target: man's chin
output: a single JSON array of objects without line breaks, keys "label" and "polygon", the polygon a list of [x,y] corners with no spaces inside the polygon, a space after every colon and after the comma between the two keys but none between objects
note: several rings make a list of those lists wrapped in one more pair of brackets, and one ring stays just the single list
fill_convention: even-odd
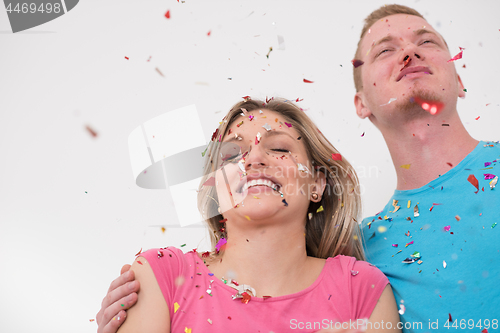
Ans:
[{"label": "man's chin", "polygon": [[424,90],[418,90],[404,97],[404,99],[398,99],[395,104],[395,108],[404,114],[404,116],[413,119],[426,117],[430,115],[427,111],[422,108],[421,105],[416,102],[416,100],[422,100],[430,102],[438,102],[440,101],[439,97],[435,94],[431,92]]}]

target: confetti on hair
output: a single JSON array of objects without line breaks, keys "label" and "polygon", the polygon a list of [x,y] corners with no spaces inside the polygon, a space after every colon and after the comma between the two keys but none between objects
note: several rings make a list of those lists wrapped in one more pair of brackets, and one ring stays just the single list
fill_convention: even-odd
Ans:
[{"label": "confetti on hair", "polygon": [[165,17],[168,19],[172,18],[171,17],[170,10],[166,10],[168,11],[165,13]]},{"label": "confetti on hair", "polygon": [[430,101],[422,99],[418,97],[413,97],[412,96],[411,101],[416,103],[420,105],[424,110],[429,112],[431,115],[435,115],[443,109],[444,105],[444,103],[436,101]]},{"label": "confetti on hair", "polygon": [[303,81],[305,83],[313,83],[315,82],[304,78]]},{"label": "confetti on hair", "polygon": [[322,205],[317,209],[316,213],[318,213],[324,211],[324,209]]},{"label": "confetti on hair", "polygon": [[251,99],[250,96],[245,96],[241,98],[244,99],[246,101],[247,101]]},{"label": "confetti on hair", "polygon": [[412,164],[404,164],[406,165],[401,165],[400,167],[405,169],[409,169],[411,165]]},{"label": "confetti on hair", "polygon": [[464,48],[460,47],[458,48],[460,48],[460,52],[449,60],[446,62],[450,62],[455,61],[461,59],[462,59],[463,52]]},{"label": "confetti on hair", "polygon": [[494,178],[489,182],[490,188],[492,190],[494,189],[498,181],[498,176],[494,176],[496,177]]},{"label": "confetti on hair", "polygon": [[467,179],[477,190],[475,193],[477,193],[479,191],[479,187],[478,180],[476,178],[473,174],[470,174]]},{"label": "confetti on hair", "polygon": [[351,60],[352,65],[353,63],[354,68],[356,68],[364,64],[364,62],[360,60],[356,59],[352,59],[354,60]]},{"label": "confetti on hair", "polygon": [[273,50],[272,46],[271,48],[270,46],[268,53],[266,54],[266,58],[269,59],[269,56],[270,54]]},{"label": "confetti on hair", "polygon": [[96,137],[98,136],[97,132],[93,130],[90,126],[86,125],[88,126],[85,127],[88,132],[89,132],[91,136],[95,138]]},{"label": "confetti on hair", "polygon": [[332,159],[335,160],[340,160],[341,162],[342,158],[341,154],[332,153]]}]

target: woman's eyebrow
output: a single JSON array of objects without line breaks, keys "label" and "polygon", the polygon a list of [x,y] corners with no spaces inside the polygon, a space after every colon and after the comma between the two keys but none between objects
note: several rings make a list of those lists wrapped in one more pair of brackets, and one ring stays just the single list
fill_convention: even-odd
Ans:
[{"label": "woman's eyebrow", "polygon": [[[262,135],[263,138],[276,136],[281,135],[285,135],[292,139],[293,140],[294,138],[289,134],[284,131],[279,131],[274,130],[270,131],[264,131],[264,133]],[[237,137],[233,136],[229,139],[227,140],[222,141],[224,142],[236,142],[240,141],[245,138],[243,135],[238,134],[238,136]]]}]

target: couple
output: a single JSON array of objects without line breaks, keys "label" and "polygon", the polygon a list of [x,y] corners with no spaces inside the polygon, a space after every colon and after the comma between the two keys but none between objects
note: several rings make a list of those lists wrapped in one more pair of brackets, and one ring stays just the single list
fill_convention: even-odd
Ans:
[{"label": "couple", "polygon": [[211,230],[213,251],[209,253],[183,253],[175,248],[149,250],[139,255],[130,269],[112,283],[97,318],[100,333],[127,332],[294,331],[357,332],[413,331],[425,332],[464,329],[486,332],[498,329],[498,314],[499,250],[496,223],[500,198],[496,187],[500,149],[496,143],[475,141],[466,131],[456,111],[457,98],[466,96],[445,41],[418,12],[403,6],[389,4],[367,16],[354,61],[355,105],[358,116],[369,119],[382,132],[392,157],[398,180],[394,195],[381,212],[363,221],[364,252],[356,221],[359,205],[357,176],[344,170],[353,170],[303,112],[290,102],[275,99],[267,103],[248,99],[235,105],[226,116],[212,139],[206,157],[205,176],[200,186],[199,207]]}]

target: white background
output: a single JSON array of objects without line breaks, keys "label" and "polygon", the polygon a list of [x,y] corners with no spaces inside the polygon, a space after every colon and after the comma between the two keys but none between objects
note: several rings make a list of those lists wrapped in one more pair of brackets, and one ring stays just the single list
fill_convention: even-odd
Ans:
[{"label": "white background", "polygon": [[[202,228],[179,228],[170,194],[165,190],[147,190],[136,187],[128,152],[128,135],[134,128],[154,117],[183,106],[197,104],[207,141],[229,107],[247,95],[255,97],[279,96],[291,99],[304,98],[299,104],[358,171],[364,188],[364,216],[378,212],[390,197],[395,186],[395,175],[388,151],[380,134],[369,121],[357,119],[353,104],[354,89],[351,63],[364,17],[385,1],[253,1],[149,0],[86,0],[60,18],[24,32],[12,34],[5,9],[0,8],[0,332],[95,332],[97,325],[92,322],[110,283],[118,274],[122,264],[131,262],[139,249],[186,244],[185,250],[206,244]],[[499,103],[500,1],[421,0],[402,2],[419,10],[446,39],[453,56],[464,46],[463,59],[455,63],[468,92],[467,98],[458,102],[459,113],[466,127],[476,139],[499,140]],[[172,126],[184,127],[184,136],[190,136],[190,118]],[[99,133],[95,139],[84,129],[87,124]],[[285,49],[279,50],[277,35],[284,37]],[[163,17],[167,10],[171,10],[171,20]],[[273,51],[265,58],[272,45]],[[304,83],[305,78],[315,83]]]}]

